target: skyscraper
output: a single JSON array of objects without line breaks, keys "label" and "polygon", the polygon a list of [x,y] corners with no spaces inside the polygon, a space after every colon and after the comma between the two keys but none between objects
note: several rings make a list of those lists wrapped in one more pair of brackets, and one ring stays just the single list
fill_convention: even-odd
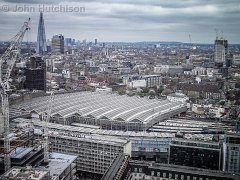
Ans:
[{"label": "skyscraper", "polygon": [[47,51],[46,39],[45,30],[44,22],[43,18],[43,14],[44,13],[40,12],[40,17],[38,27],[37,45],[37,54],[42,55],[44,55]]},{"label": "skyscraper", "polygon": [[225,66],[226,60],[226,56],[228,53],[228,41],[223,39],[217,39],[215,40],[214,51],[214,59],[215,65],[219,67],[220,66],[221,68],[224,64]]},{"label": "skyscraper", "polygon": [[64,54],[64,36],[60,34],[58,35],[54,35],[52,39],[52,53],[55,54]]},{"label": "skyscraper", "polygon": [[30,59],[30,63],[26,71],[26,80],[25,82],[26,88],[32,91],[33,90],[42,90],[46,91],[46,65],[45,63],[40,56],[35,56],[37,57],[31,57]]}]

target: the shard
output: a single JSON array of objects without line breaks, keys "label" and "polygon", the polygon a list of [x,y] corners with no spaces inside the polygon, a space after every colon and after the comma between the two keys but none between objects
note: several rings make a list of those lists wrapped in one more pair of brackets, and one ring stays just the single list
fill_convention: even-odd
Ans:
[{"label": "the shard", "polygon": [[37,54],[42,55],[44,55],[47,51],[46,39],[45,30],[43,15],[42,11],[41,13],[40,11],[40,17],[38,27],[37,45]]}]

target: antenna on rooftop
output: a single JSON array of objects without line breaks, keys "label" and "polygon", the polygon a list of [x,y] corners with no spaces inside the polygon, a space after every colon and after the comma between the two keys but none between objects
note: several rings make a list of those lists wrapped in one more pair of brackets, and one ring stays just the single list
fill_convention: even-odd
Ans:
[{"label": "antenna on rooftop", "polygon": [[216,36],[216,40],[218,40],[218,34],[219,30],[217,29],[215,29]]}]

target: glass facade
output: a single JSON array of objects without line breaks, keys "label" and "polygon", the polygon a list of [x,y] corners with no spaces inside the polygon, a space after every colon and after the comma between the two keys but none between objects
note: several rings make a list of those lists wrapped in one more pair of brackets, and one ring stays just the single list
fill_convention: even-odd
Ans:
[{"label": "glass facade", "polygon": [[41,11],[40,16],[38,27],[37,45],[37,53],[40,55],[42,55],[47,52],[46,38],[45,31],[44,21],[43,17],[43,13]]}]

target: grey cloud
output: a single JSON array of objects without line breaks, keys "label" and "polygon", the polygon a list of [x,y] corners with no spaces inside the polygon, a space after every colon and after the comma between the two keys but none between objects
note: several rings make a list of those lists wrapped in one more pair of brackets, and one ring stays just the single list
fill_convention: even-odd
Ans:
[{"label": "grey cloud", "polygon": [[[169,1],[163,0],[82,0],[64,0],[60,1],[54,0],[43,1],[37,0],[25,0],[21,1],[13,0],[4,0],[5,4],[23,3],[27,3],[35,5],[45,3],[53,4],[58,3],[73,6],[85,6],[87,12],[83,13],[44,13],[47,38],[51,38],[53,34],[61,33],[67,36],[82,39],[91,39],[99,37],[104,38],[101,40],[120,40],[124,41],[159,40],[171,40],[184,41],[186,34],[191,33],[194,40],[201,42],[213,42],[214,38],[214,29],[216,28],[224,31],[230,42],[240,42],[237,29],[240,29],[239,19],[240,17],[240,4],[238,0],[173,0]],[[4,13],[0,12],[0,30],[10,27],[10,30],[1,34],[0,39],[4,39],[5,37],[9,37],[10,32],[17,32],[16,26],[25,20],[28,15],[32,17],[33,21],[32,26],[32,37],[36,37],[37,26],[39,13],[23,13],[18,16],[13,13]],[[6,22],[5,17],[8,19]]]}]

